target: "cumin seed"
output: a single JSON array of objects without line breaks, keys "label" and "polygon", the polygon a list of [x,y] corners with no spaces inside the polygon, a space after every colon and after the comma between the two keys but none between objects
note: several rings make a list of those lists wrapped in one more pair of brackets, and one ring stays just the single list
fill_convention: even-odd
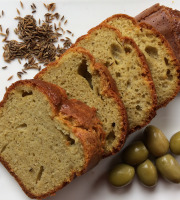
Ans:
[{"label": "cumin seed", "polygon": [[13,75],[11,76],[6,80],[8,81],[12,79],[13,77]]},{"label": "cumin seed", "polygon": [[20,1],[21,8],[24,8],[24,6],[22,2]]}]

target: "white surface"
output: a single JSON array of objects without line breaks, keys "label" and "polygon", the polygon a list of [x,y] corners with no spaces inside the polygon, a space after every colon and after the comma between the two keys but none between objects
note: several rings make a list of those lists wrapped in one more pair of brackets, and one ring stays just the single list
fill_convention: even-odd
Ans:
[{"label": "white surface", "polygon": [[[120,154],[118,154],[100,162],[99,165],[84,175],[78,178],[61,190],[57,192],[56,196],[51,197],[46,199],[53,200],[100,200],[153,200],[170,200],[168,199],[176,200],[180,200],[180,185],[177,185],[169,183],[160,178],[156,188],[150,189],[142,186],[136,178],[131,185],[120,189],[117,189],[108,184],[106,175],[111,166],[120,161]],[[180,10],[180,1],[178,0],[171,1],[171,0],[162,1],[148,0],[101,0],[62,0],[60,1],[56,1],[57,7],[56,11],[65,16],[68,20],[67,29],[68,29],[75,33],[74,40],[85,33],[94,26],[98,25],[101,21],[110,16],[117,13],[125,13],[134,16],[146,8],[158,2],[167,6]],[[166,107],[159,110],[156,117],[152,120],[151,124],[158,126],[166,134],[169,139],[176,131],[180,131],[180,94]],[[5,13],[4,17],[0,18],[0,24],[2,24],[4,30],[9,27],[10,29],[10,39],[14,38],[13,30],[18,23],[12,19],[17,16],[16,7],[21,11],[21,16],[25,16],[27,14],[31,14],[30,6],[33,1],[23,1],[24,5],[24,10],[21,9],[19,1],[7,0],[0,0],[0,13],[3,9]],[[1,164],[0,167],[0,200],[27,200],[29,199],[24,193],[16,182]],[[2,56],[2,47],[3,43],[0,42],[0,99],[3,97],[5,90],[5,86],[9,86],[13,82],[17,80],[16,73],[22,69],[22,66],[16,60],[9,64],[4,62]],[[46,10],[43,5],[43,1],[34,1],[37,7],[37,12],[34,16],[42,19]],[[31,78],[38,72],[32,70],[22,78]],[[142,132],[142,130],[128,138],[126,145]],[[2,70],[1,67],[6,65],[8,66],[8,70]],[[14,75],[13,79],[9,81],[6,80],[12,75]],[[51,1],[44,1],[46,3]],[[179,157],[176,158],[180,161]]]}]

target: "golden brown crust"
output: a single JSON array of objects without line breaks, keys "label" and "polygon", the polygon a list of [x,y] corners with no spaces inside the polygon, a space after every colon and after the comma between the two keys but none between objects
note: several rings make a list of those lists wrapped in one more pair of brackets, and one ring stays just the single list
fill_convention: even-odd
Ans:
[{"label": "golden brown crust", "polygon": [[[33,194],[28,190],[26,188],[22,181],[18,177],[10,167],[8,163],[0,156],[0,161],[4,166],[14,177],[17,181],[23,190],[30,198],[34,198],[41,199],[53,194],[60,189],[73,180],[75,177],[80,175],[97,164],[101,158],[103,153],[103,145],[104,133],[101,126],[100,121],[97,119],[95,109],[90,108],[82,102],[75,100],[68,100],[65,91],[56,85],[39,80],[21,80],[13,84],[8,88],[3,100],[0,104],[1,109],[8,100],[8,96],[14,89],[20,85],[29,85],[34,88],[35,87],[41,92],[48,98],[49,102],[54,108],[55,113],[53,114],[56,116],[71,129],[73,133],[81,142],[83,146],[84,151],[85,161],[82,171],[78,172],[77,171],[73,171],[67,182],[65,182],[47,193],[37,196]],[[75,124],[68,120],[67,116],[75,120]],[[59,118],[59,113],[65,116],[66,114],[66,119]]]},{"label": "golden brown crust", "polygon": [[179,38],[180,32],[180,11],[176,10],[174,10],[171,8],[159,5],[160,4],[156,4],[148,8],[135,17],[135,19],[139,22],[144,22],[150,24],[164,36],[170,44],[173,50],[175,55],[179,61],[180,63],[180,53],[179,55],[180,47],[180,36]]},{"label": "golden brown crust", "polygon": [[[135,48],[138,55],[137,55],[140,59],[140,61],[142,65],[143,78],[149,83],[149,87],[153,101],[153,105],[152,105],[150,113],[145,123],[140,126],[138,126],[129,131],[129,134],[134,132],[139,129],[145,126],[153,119],[156,114],[157,101],[157,97],[154,84],[152,79],[150,71],[145,58],[143,54],[140,50],[138,46],[136,44],[133,39],[126,37],[122,37],[122,36],[119,30],[118,30],[112,26],[105,23],[113,17],[119,16],[118,13],[117,15],[113,15],[113,16],[109,18],[104,21],[99,25],[93,28],[88,31],[88,34],[84,35],[77,39],[74,45],[72,46],[74,47],[78,46],[78,43],[82,40],[87,39],[94,30],[100,29],[105,27],[113,30],[117,35],[120,41],[124,42],[122,43],[127,43],[134,47]],[[121,16],[129,17],[130,19],[132,18],[127,15],[123,14]],[[134,21],[133,19],[133,23],[136,23],[135,19]]]},{"label": "golden brown crust", "polygon": [[25,84],[29,85],[33,87],[38,87],[38,89],[48,97],[50,103],[54,113],[56,114],[59,112],[59,108],[63,100],[67,98],[67,96],[65,92],[62,88],[58,87],[55,85],[50,83],[50,84],[40,80],[29,79],[31,80],[21,80],[14,83],[8,88],[5,94],[3,99],[0,103],[0,107],[3,107],[6,102],[8,98],[9,93],[13,90],[19,85],[23,85]]},{"label": "golden brown crust", "polygon": [[[167,105],[171,100],[175,98],[175,97],[178,93],[180,89],[180,64],[176,58],[172,49],[170,45],[163,35],[150,25],[146,23],[138,23],[135,19],[135,18],[129,16],[124,14],[117,14],[108,18],[102,22],[102,24],[106,24],[107,22],[112,20],[114,18],[125,18],[131,20],[134,25],[135,26],[140,29],[144,28],[152,31],[153,34],[161,40],[161,41],[165,46],[168,51],[169,56],[170,55],[174,65],[178,74],[178,81],[179,79],[176,90],[172,96],[164,102],[162,104],[158,105],[156,109],[158,109],[162,107]],[[157,5],[156,3],[156,5],[155,8]],[[139,51],[140,53],[140,50]]]}]

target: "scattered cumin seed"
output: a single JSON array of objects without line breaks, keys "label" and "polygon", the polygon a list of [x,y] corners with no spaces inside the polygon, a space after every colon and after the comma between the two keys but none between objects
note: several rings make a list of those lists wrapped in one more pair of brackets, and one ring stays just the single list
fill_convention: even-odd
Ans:
[{"label": "scattered cumin seed", "polygon": [[7,67],[8,66],[4,66],[3,68],[2,66],[2,69],[6,69]]},{"label": "scattered cumin seed", "polygon": [[21,8],[24,8],[24,6],[22,2],[20,1]]},{"label": "scattered cumin seed", "polygon": [[5,36],[5,37],[2,41],[2,42],[6,42],[7,40],[7,36]]},{"label": "scattered cumin seed", "polygon": [[66,30],[67,32],[71,34],[72,32],[70,30]]},{"label": "scattered cumin seed", "polygon": [[36,5],[34,3],[32,4],[35,9],[36,9]]},{"label": "scattered cumin seed", "polygon": [[4,16],[4,11],[2,9],[2,16]]},{"label": "scattered cumin seed", "polygon": [[51,9],[52,13],[55,9],[56,7],[56,4],[53,4],[53,5]]},{"label": "scattered cumin seed", "polygon": [[43,4],[45,7],[46,9],[47,7],[47,6],[44,2]]},{"label": "scattered cumin seed", "polygon": [[0,34],[1,36],[5,36],[7,35],[1,32]]},{"label": "scattered cumin seed", "polygon": [[6,80],[8,81],[12,79],[13,77],[13,75],[11,76]]},{"label": "scattered cumin seed", "polygon": [[6,30],[6,34],[8,37],[9,33],[9,28],[7,28]]},{"label": "scattered cumin seed", "polygon": [[0,32],[2,32],[2,25],[0,25]]},{"label": "scattered cumin seed", "polygon": [[16,8],[18,15],[20,15],[20,11]]},{"label": "scattered cumin seed", "polygon": [[23,73],[27,73],[23,68],[22,71]]},{"label": "scattered cumin seed", "polygon": [[20,80],[22,77],[22,72],[17,72],[17,75]]},{"label": "scattered cumin seed", "polygon": [[55,13],[54,15],[57,20],[59,19],[60,15],[59,13]]},{"label": "scattered cumin seed", "polygon": [[64,19],[64,14],[61,19],[62,22]]},{"label": "scattered cumin seed", "polygon": [[[20,59],[27,58],[27,62],[23,66],[22,72],[18,72],[18,77],[22,76],[22,73],[27,73],[26,70],[32,69],[41,70],[40,63],[48,64],[50,62],[55,60],[57,56],[59,56],[67,50],[70,46],[72,44],[70,38],[66,37],[66,39],[61,39],[63,45],[57,47],[53,44],[58,41],[61,36],[66,32],[61,26],[61,21],[64,21],[64,25],[68,21],[62,16],[58,24],[58,28],[56,23],[52,23],[54,19],[60,19],[60,14],[56,12],[55,14],[47,13],[44,15],[44,19],[41,25],[41,21],[39,18],[39,26],[37,23],[35,18],[31,15],[27,15],[23,18],[19,16],[15,17],[16,20],[18,20],[18,26],[14,29],[14,33],[18,36],[21,42],[13,40],[9,40],[11,41],[6,40],[10,30],[6,30],[6,34],[1,34],[6,37],[4,39],[6,43],[3,48],[4,50],[3,56],[5,61],[9,62],[12,60],[17,58],[19,63],[21,64]],[[43,4],[48,10],[53,12],[56,6],[55,2],[50,4]],[[33,2],[31,6],[32,10],[32,14],[36,12],[36,6]],[[69,33],[72,34],[70,30]],[[17,12],[19,11],[17,8]],[[20,11],[18,14],[20,15]]]}]

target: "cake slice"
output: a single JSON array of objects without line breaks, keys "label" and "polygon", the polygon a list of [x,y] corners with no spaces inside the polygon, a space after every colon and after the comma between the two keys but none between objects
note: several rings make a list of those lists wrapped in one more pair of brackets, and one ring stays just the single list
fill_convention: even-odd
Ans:
[{"label": "cake slice", "polygon": [[97,115],[102,122],[104,130],[106,134],[105,151],[105,156],[110,155],[120,150],[124,144],[127,132],[127,117],[125,108],[119,97],[117,89],[115,84],[107,69],[103,65],[95,63],[93,56],[85,50],[81,48],[71,48],[64,53],[61,57],[54,62],[49,64],[47,68],[44,69],[34,77],[37,79],[39,79],[56,84],[66,90],[69,98],[74,98],[80,100],[85,103],[89,106],[97,108]]},{"label": "cake slice", "polygon": [[147,23],[151,25],[162,34],[163,34],[170,44],[175,54],[179,61],[180,63],[180,11],[171,9],[171,8],[164,6],[158,4],[160,3],[158,3],[145,10],[135,17],[135,19],[139,22],[143,22]]},{"label": "cake slice", "polygon": [[52,84],[43,82],[39,80],[26,80],[24,81],[18,81],[8,88],[3,100],[0,104],[0,161],[15,178],[18,182],[24,191],[29,197],[34,198],[41,199],[54,193],[72,180],[75,176],[79,176],[97,163],[101,159],[103,152],[103,143],[104,133],[102,129],[100,121],[97,119],[95,109],[90,108],[82,102],[75,100],[68,100],[64,90]]},{"label": "cake slice", "polygon": [[87,35],[81,37],[75,42],[74,46],[82,47],[86,49],[95,57],[96,61],[104,64],[107,68],[115,81],[123,102],[125,106],[127,113],[130,132],[133,132],[149,123],[155,115],[156,101],[156,95],[153,82],[145,59],[143,55],[135,43],[132,39],[122,37],[119,31],[111,26],[105,25],[100,25],[90,30]]},{"label": "cake slice", "polygon": [[119,14],[111,17],[105,20],[102,24],[108,24],[116,28],[121,32],[123,36],[132,37],[136,43],[139,47],[142,52],[145,56],[149,67],[151,72],[157,95],[158,103],[157,108],[167,105],[169,101],[175,97],[179,91],[180,87],[180,67],[179,63],[174,54],[169,44],[165,38],[150,25],[143,23],[138,24],[135,19],[129,16],[123,14]]}]

